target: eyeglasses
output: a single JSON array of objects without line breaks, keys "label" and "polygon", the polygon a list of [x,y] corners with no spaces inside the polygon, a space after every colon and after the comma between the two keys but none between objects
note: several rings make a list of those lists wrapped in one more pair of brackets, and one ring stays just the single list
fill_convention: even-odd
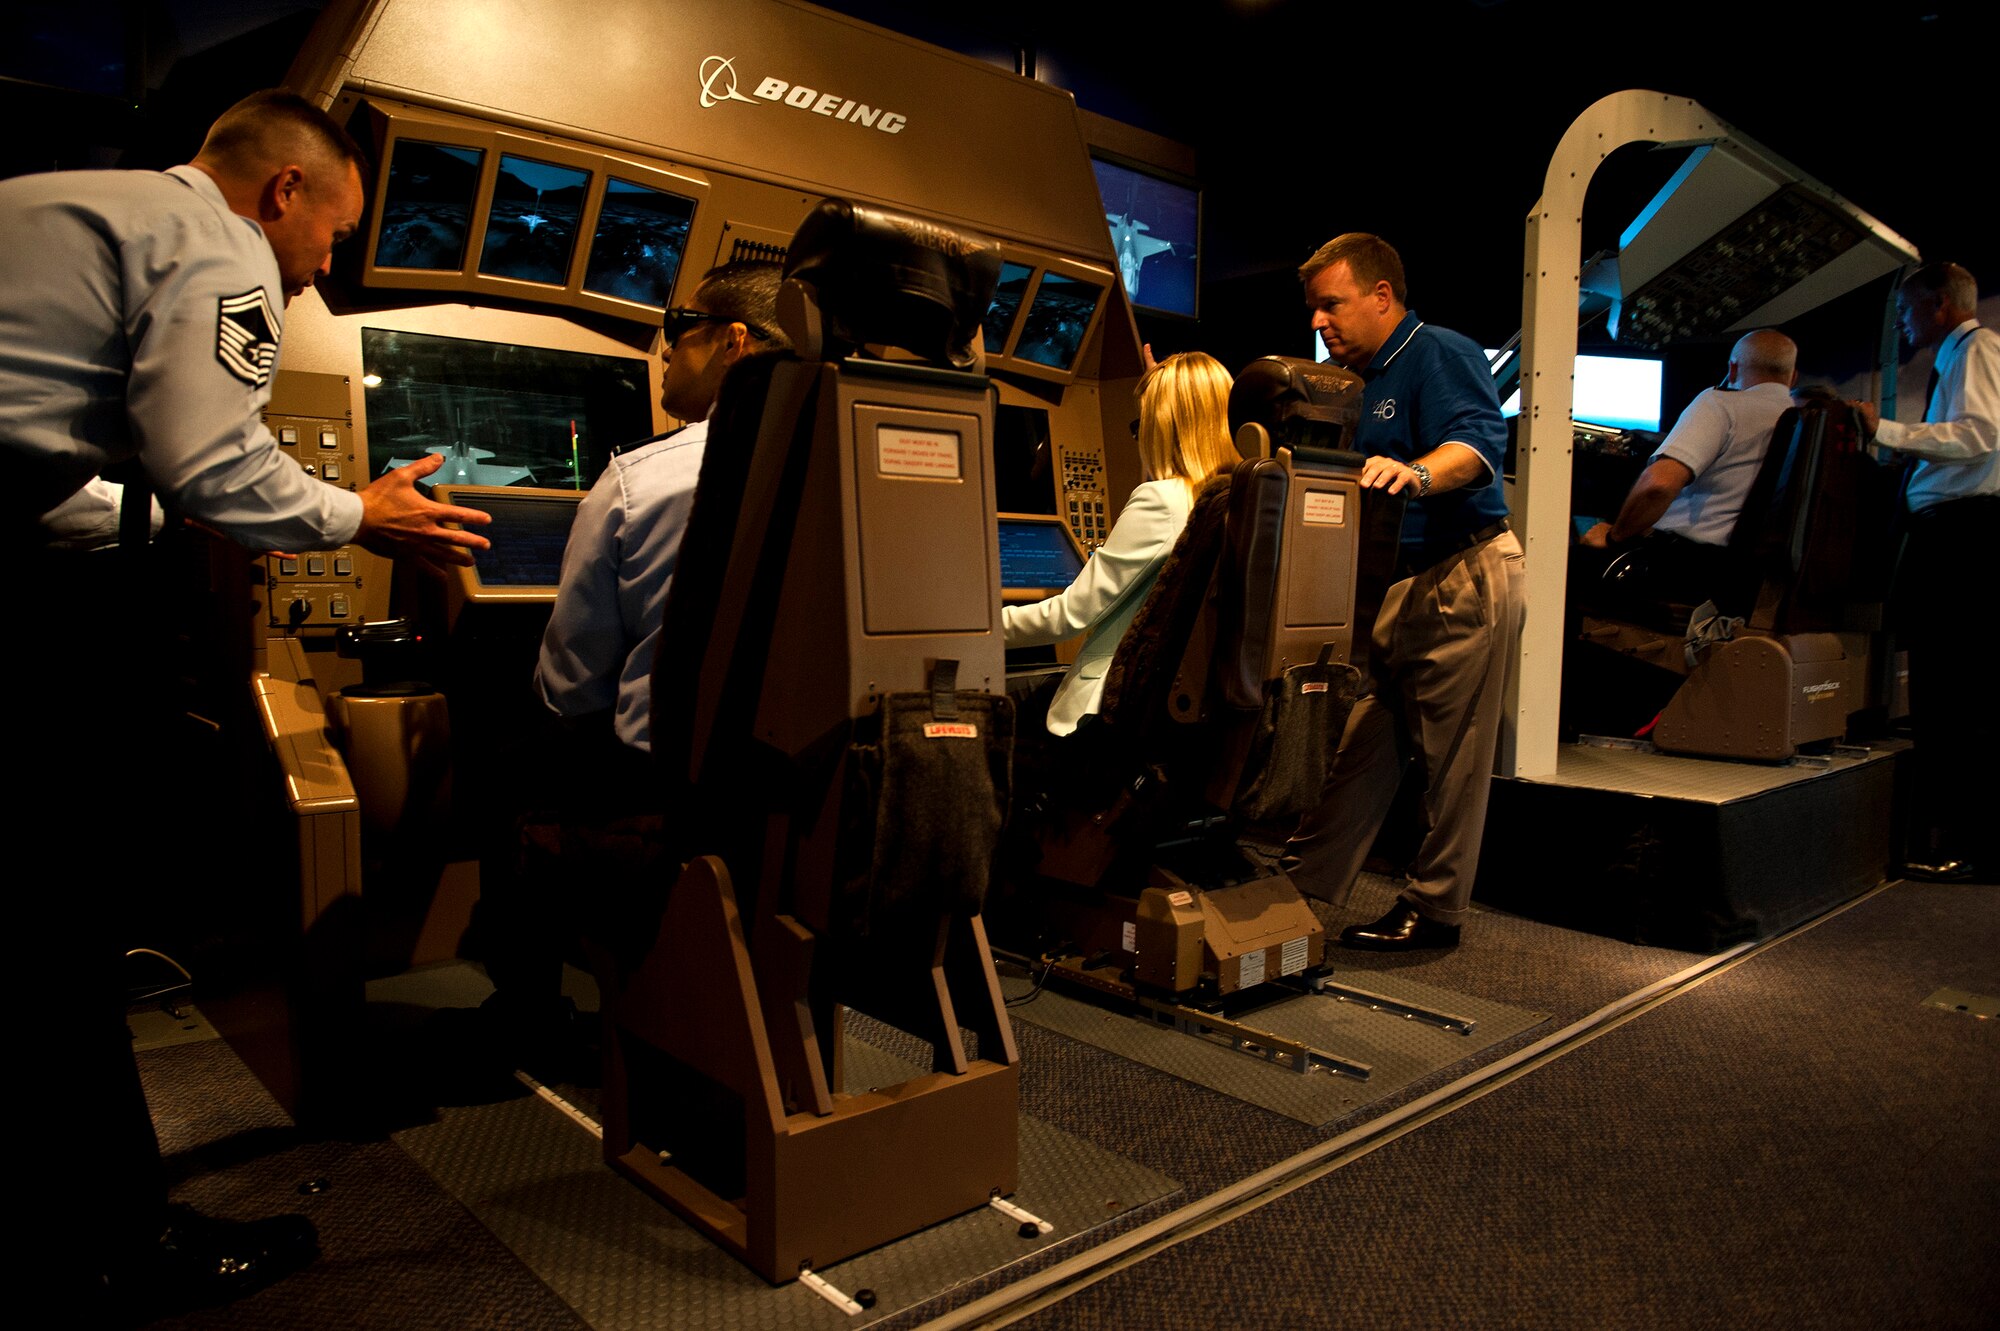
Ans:
[{"label": "eyeglasses", "polygon": [[740,322],[752,336],[768,342],[773,335],[756,323],[685,307],[674,307],[664,310],[663,327],[666,345],[671,348],[682,336],[705,324],[727,325]]}]

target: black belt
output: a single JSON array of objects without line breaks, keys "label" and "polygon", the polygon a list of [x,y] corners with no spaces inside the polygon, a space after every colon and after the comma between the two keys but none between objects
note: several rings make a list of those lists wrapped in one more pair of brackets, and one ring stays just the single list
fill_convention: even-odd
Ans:
[{"label": "black belt", "polygon": [[1399,581],[1426,572],[1460,552],[1474,548],[1510,530],[1509,520],[1504,517],[1488,525],[1452,540],[1434,544],[1426,542],[1415,554],[1404,556],[1398,563],[1394,580]]}]

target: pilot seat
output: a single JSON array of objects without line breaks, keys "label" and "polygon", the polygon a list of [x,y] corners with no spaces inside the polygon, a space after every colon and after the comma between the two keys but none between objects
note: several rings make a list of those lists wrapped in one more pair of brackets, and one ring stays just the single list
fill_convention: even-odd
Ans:
[{"label": "pilot seat", "polygon": [[[1017,1057],[980,915],[1009,792],[1013,707],[1005,697],[991,447],[994,410],[979,335],[1001,264],[996,244],[917,219],[827,199],[802,224],[790,247],[778,318],[794,349],[739,362],[723,385],[665,618],[654,678],[653,727],[671,862],[681,864],[656,931],[593,943],[605,1000],[604,1152],[608,1163],[775,1283],[1011,1194],[1017,1177]],[[930,1065],[894,1085],[850,1086],[843,1075],[843,1030],[850,1007],[926,1043]]]},{"label": "pilot seat", "polygon": [[[1895,493],[1891,476],[1868,458],[1856,414],[1843,403],[1817,400],[1784,412],[1731,535],[1707,600],[1698,605],[1634,591],[1648,585],[1643,545],[1609,564],[1580,622],[1581,650],[1568,691],[1572,700],[1604,687],[1592,653],[1608,653],[1626,673],[1617,686],[1648,698],[1669,695],[1646,734],[1658,750],[1679,755],[1772,761],[1789,759],[1803,748],[1838,741],[1870,692],[1869,633],[1881,628],[1893,547]],[[1638,710],[1652,712],[1654,703],[1641,699]],[[1630,672],[1633,661],[1653,669]]]},{"label": "pilot seat", "polygon": [[1252,363],[1236,380],[1229,408],[1243,462],[1199,491],[1189,521],[1109,667],[1095,743],[1084,751],[1097,771],[1064,780],[1062,791],[1027,792],[1012,836],[1033,843],[1017,860],[1005,921],[1013,934],[1068,980],[1141,1001],[1216,1003],[1280,979],[1320,970],[1324,929],[1281,867],[1282,845],[1300,817],[1316,805],[1363,673],[1370,627],[1394,562],[1402,503],[1358,486],[1363,457],[1340,448],[1358,418],[1362,381],[1345,370],[1294,358],[1266,357]]}]

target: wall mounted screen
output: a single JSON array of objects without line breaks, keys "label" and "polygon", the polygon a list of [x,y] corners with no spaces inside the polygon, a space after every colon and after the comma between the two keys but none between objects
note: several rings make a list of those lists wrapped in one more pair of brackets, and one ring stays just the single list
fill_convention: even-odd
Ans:
[{"label": "wall mounted screen", "polygon": [[566,284],[590,176],[588,171],[502,154],[488,217],[479,270],[486,275],[554,285]]},{"label": "wall mounted screen", "polygon": [[395,142],[381,208],[382,217],[375,255],[376,267],[457,271],[464,266],[473,205],[485,154],[481,149],[404,139]]},{"label": "wall mounted screen", "polygon": [[[1575,420],[1618,429],[1658,432],[1661,427],[1664,361],[1657,358],[1579,354],[1576,359],[1571,417]],[[1518,416],[1522,403],[1518,388],[1502,405],[1502,416]],[[1499,354],[1488,348],[1489,359]]]},{"label": "wall mounted screen", "polygon": [[1063,371],[1071,369],[1090,324],[1103,290],[1096,284],[1045,271],[1013,352],[1015,357]]},{"label": "wall mounted screen", "polygon": [[1002,404],[996,408],[994,427],[994,454],[997,506],[1001,512],[1056,515],[1058,509],[1049,413],[1046,409]]},{"label": "wall mounted screen", "polygon": [[997,355],[1005,346],[1008,333],[1015,321],[1033,271],[1030,266],[1003,261],[999,282],[982,327],[986,351]]},{"label": "wall mounted screen", "polygon": [[371,477],[435,452],[448,459],[427,484],[522,485],[570,489],[588,488],[613,450],[653,434],[652,399],[647,360],[572,352],[363,327],[362,356]]},{"label": "wall mounted screen", "polygon": [[608,180],[591,245],[583,287],[597,294],[663,308],[671,304],[672,294],[696,207],[694,200],[611,176]]},{"label": "wall mounted screen", "polygon": [[1200,194],[1195,187],[1109,161],[1092,160],[1121,277],[1128,296],[1135,306],[1193,318],[1197,312]]}]

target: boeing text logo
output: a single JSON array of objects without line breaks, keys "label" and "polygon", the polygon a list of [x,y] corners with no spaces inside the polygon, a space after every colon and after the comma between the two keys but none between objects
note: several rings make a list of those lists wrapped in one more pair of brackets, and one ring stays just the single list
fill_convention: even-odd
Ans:
[{"label": "boeing text logo", "polygon": [[906,116],[863,104],[837,93],[825,93],[804,85],[795,85],[774,77],[764,78],[753,90],[753,96],[740,91],[732,57],[710,56],[703,60],[699,73],[700,105],[706,110],[729,100],[757,105],[759,101],[775,103],[889,134],[898,134],[907,124]]}]

